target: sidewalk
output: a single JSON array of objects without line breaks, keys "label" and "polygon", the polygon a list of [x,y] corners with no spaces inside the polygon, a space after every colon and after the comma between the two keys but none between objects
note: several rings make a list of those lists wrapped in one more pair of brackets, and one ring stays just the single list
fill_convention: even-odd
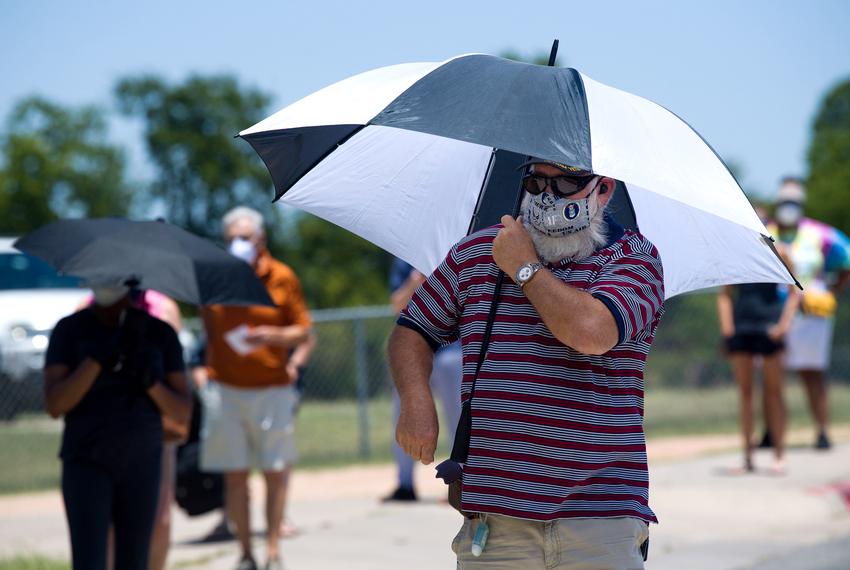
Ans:
[{"label": "sidewalk", "polygon": [[[649,569],[806,569],[850,568],[850,437],[846,430],[835,433],[842,442],[826,454],[803,447],[792,448],[788,455],[788,476],[770,476],[764,471],[737,477],[727,473],[741,462],[738,453],[716,451],[734,449],[738,439],[730,435],[663,439],[650,442],[651,503],[661,522],[652,527]],[[291,570],[343,568],[355,570],[398,568],[420,570],[455,567],[449,544],[460,525],[459,515],[440,502],[445,490],[430,468],[421,467],[416,477],[423,500],[414,505],[381,505],[377,498],[391,489],[394,474],[392,466],[373,466],[294,473],[290,515],[302,532],[282,544],[286,567]],[[19,554],[35,554],[58,559],[68,559],[67,537],[60,496],[55,492],[0,497],[0,560]],[[217,515],[189,519],[175,512],[170,568],[226,570],[234,567],[238,552],[235,543],[193,544],[218,522]],[[262,530],[262,486],[257,484],[253,495],[255,527]],[[769,453],[760,451],[756,464],[769,465]],[[262,537],[257,535],[258,552],[262,561]]]}]

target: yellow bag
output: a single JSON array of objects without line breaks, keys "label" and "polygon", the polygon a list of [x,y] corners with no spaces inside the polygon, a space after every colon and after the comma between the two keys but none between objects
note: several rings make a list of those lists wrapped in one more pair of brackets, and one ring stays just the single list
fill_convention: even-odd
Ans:
[{"label": "yellow bag", "polygon": [[802,310],[804,314],[825,318],[830,317],[836,312],[837,304],[835,296],[832,292],[824,290],[808,289],[803,292],[802,306]]}]

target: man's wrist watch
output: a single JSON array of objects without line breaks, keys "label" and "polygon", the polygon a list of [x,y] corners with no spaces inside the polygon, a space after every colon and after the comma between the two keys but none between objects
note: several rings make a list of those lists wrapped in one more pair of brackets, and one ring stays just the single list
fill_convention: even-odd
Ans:
[{"label": "man's wrist watch", "polygon": [[531,280],[538,271],[545,266],[539,262],[531,262],[522,265],[517,270],[515,274],[515,282],[522,288]]}]

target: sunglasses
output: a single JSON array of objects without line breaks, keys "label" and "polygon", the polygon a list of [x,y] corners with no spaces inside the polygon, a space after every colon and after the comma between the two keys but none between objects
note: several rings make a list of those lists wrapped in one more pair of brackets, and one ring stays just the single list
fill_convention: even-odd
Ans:
[{"label": "sunglasses", "polygon": [[522,186],[525,191],[533,195],[537,195],[545,191],[547,186],[552,188],[554,194],[559,197],[568,197],[577,193],[583,189],[594,179],[594,175],[579,177],[570,177],[566,176],[548,177],[538,175],[538,174],[531,173],[524,176],[522,180]]}]

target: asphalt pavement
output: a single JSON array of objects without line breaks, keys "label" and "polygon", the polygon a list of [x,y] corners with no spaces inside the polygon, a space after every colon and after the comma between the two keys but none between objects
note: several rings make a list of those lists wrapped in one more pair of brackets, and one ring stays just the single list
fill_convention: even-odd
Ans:
[{"label": "asphalt pavement", "polygon": [[[821,570],[850,568],[850,443],[841,443],[830,452],[817,452],[806,447],[792,448],[788,454],[788,474],[778,477],[766,471],[734,476],[731,471],[741,460],[736,452],[723,452],[694,457],[690,454],[653,453],[653,449],[662,449],[664,442],[650,445],[651,503],[661,523],[651,527],[650,557],[646,567],[652,570],[680,569]],[[323,471],[298,471],[293,478],[290,518],[298,524],[299,532],[281,544],[285,565],[288,570],[345,568],[350,570],[455,568],[449,545],[461,522],[459,516],[442,501],[443,488],[429,468],[421,467],[417,473],[422,500],[414,504],[383,504],[377,499],[392,487],[393,468],[384,465]],[[67,560],[69,552],[60,494],[53,492],[0,497],[0,560],[24,553]],[[235,567],[238,551],[235,542],[207,543],[198,542],[218,521],[216,513],[190,519],[175,511],[170,568],[228,570]],[[256,528],[262,531],[262,484],[254,480],[253,515]],[[262,535],[256,534],[257,555],[262,563]],[[761,451],[756,462],[769,465],[767,452]]]}]

